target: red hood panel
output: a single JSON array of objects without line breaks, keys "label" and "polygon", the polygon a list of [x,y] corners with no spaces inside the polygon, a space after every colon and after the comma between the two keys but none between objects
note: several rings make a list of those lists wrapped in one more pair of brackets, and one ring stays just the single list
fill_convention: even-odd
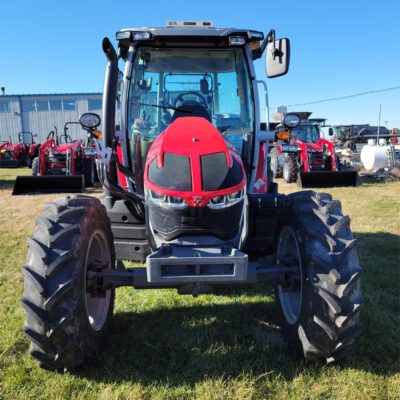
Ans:
[{"label": "red hood panel", "polygon": [[164,152],[184,155],[189,157],[221,152],[226,154],[228,166],[232,164],[230,153],[224,138],[220,133],[213,125],[203,118],[199,117],[183,117],[177,119],[155,140],[148,153],[147,160],[151,161],[158,156],[157,162],[158,166],[162,168]]},{"label": "red hood panel", "polygon": [[[177,196],[183,198],[191,207],[201,207],[206,205],[211,198],[236,192],[242,189],[246,183],[246,176],[242,162],[238,154],[232,149],[228,145],[221,133],[209,122],[205,119],[200,117],[182,117],[177,119],[154,141],[149,150],[146,161],[144,178],[146,187],[152,190],[157,191],[169,196]],[[163,167],[165,153],[170,153],[188,157],[190,161],[192,187],[192,191],[180,191],[163,188],[157,186],[149,180],[149,165],[156,159],[158,169]],[[242,171],[242,179],[240,183],[232,187],[226,189],[213,191],[203,191],[201,157],[217,153],[224,153],[227,167],[233,168],[233,158],[239,163]],[[177,179],[179,179],[179,171],[176,171]]]},{"label": "red hood panel", "polygon": [[324,151],[323,150],[321,145],[313,143],[304,143],[307,148],[320,152]]},{"label": "red hood panel", "polygon": [[78,140],[77,140],[70,143],[62,144],[57,146],[56,151],[59,152],[65,152],[73,148],[79,147],[79,146],[81,142]]}]

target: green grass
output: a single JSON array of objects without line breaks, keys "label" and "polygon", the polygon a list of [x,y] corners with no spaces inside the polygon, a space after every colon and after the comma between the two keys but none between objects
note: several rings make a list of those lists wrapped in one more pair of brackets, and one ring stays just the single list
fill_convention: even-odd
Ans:
[{"label": "green grass", "polygon": [[[32,234],[35,216],[41,213],[44,202],[57,196],[11,196],[12,181],[18,173],[30,173],[26,170],[4,170],[0,171],[0,244],[1,248],[0,285],[0,399],[279,399],[400,399],[400,310],[399,237],[400,183],[371,183],[359,188],[339,188],[328,190],[334,197],[342,200],[344,212],[351,216],[353,230],[359,241],[359,253],[364,270],[363,283],[365,303],[362,315],[363,331],[357,342],[357,352],[342,365],[329,367],[311,364],[299,359],[282,343],[279,333],[278,320],[271,286],[261,286],[249,291],[223,289],[214,295],[206,295],[195,298],[177,295],[173,290],[140,291],[129,288],[118,289],[114,320],[108,345],[98,359],[92,361],[75,373],[59,374],[41,370],[28,353],[29,343],[22,333],[24,314],[19,302],[22,292],[23,281],[21,270],[26,254],[26,238]],[[281,184],[281,190],[286,193],[297,190],[296,186]]]}]

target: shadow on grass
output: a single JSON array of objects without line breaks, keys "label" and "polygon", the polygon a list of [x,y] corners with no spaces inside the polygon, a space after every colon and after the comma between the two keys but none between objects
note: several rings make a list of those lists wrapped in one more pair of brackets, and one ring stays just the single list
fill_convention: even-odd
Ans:
[{"label": "shadow on grass", "polygon": [[363,185],[371,186],[377,184],[383,184],[393,182],[397,182],[400,180],[399,179],[392,175],[388,173],[387,174],[383,174],[379,176],[371,174],[368,174],[360,175],[361,181]]},{"label": "shadow on grass", "polygon": [[[176,386],[183,384],[193,385],[207,378],[235,378],[246,374],[257,375],[269,373],[289,381],[304,371],[318,374],[328,367],[305,362],[283,343],[279,331],[278,313],[273,302],[256,300],[260,295],[271,295],[272,287],[260,286],[251,290],[219,290],[217,294],[238,298],[236,303],[187,307],[167,308],[139,313],[133,312],[119,313],[115,315],[109,342],[99,359],[90,362],[77,372],[80,376],[104,382],[136,381],[146,384],[161,383]],[[391,375],[399,372],[399,295],[399,274],[396,262],[399,250],[399,236],[385,233],[368,234],[356,233],[360,246],[360,258],[364,268],[363,282],[365,303],[362,315],[363,331],[357,342],[357,349],[354,355],[336,368],[343,369],[349,368],[380,374]],[[371,254],[386,256],[378,266]],[[386,293],[377,304],[375,298],[379,298],[383,287]]]},{"label": "shadow on grass", "polygon": [[112,333],[104,353],[100,357],[78,371],[79,375],[87,378],[105,382],[135,381],[147,384],[161,383],[176,386],[184,384],[194,385],[207,377],[212,378],[240,377],[244,372],[256,375],[273,370],[284,374],[286,379],[293,379],[298,370],[299,364],[295,362],[293,356],[282,343],[277,326],[277,316],[273,302],[253,302],[234,304],[182,307],[139,313],[119,313],[115,315]]}]

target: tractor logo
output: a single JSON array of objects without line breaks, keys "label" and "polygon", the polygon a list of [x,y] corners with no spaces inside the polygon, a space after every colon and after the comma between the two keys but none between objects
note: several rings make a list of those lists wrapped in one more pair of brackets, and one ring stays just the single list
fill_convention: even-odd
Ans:
[{"label": "tractor logo", "polygon": [[202,205],[203,201],[203,196],[192,196],[192,202],[195,207],[200,207]]}]

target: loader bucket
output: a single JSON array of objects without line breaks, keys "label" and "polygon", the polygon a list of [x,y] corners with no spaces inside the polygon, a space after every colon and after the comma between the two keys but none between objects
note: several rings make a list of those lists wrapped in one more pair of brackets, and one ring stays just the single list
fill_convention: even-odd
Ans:
[{"label": "loader bucket", "polygon": [[49,175],[47,176],[17,176],[13,190],[12,195],[39,194],[64,193],[80,193],[84,187],[84,180],[83,176],[71,176]]},{"label": "loader bucket", "polygon": [[318,188],[341,187],[356,187],[362,185],[361,180],[356,170],[350,170],[348,171],[322,171],[304,172],[300,172],[297,183],[299,187],[306,188]]},{"label": "loader bucket", "polygon": [[16,168],[20,166],[20,161],[16,159],[0,159],[0,168]]}]

